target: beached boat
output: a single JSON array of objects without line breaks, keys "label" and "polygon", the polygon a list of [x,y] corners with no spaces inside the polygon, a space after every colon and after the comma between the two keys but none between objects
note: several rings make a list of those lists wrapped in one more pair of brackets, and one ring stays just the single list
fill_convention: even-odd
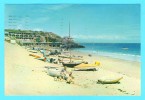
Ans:
[{"label": "beached boat", "polygon": [[[66,49],[69,50],[69,57],[67,57],[69,60],[69,62],[64,62],[62,61],[63,66],[69,67],[73,68],[73,67],[78,65],[82,63],[82,61],[78,61],[80,62],[73,60],[72,62],[73,57],[72,59],[71,52],[71,42],[73,38],[71,38],[70,33],[70,22],[69,24],[69,35],[66,39]],[[66,57],[65,56],[65,58],[66,58]]]},{"label": "beached boat", "polygon": [[122,77],[103,77],[102,79],[101,77],[98,81],[98,83],[105,84],[112,84],[119,83],[120,80],[124,78]]},{"label": "beached boat", "polygon": [[62,69],[60,68],[48,68],[48,75],[52,76],[53,77],[61,77],[61,76],[65,78],[63,79],[67,79],[69,76],[68,72],[67,74],[66,72],[65,77],[62,73]]},{"label": "beached boat", "polygon": [[[59,55],[58,57],[63,58],[69,58],[70,60],[70,56],[63,55]],[[71,57],[71,59],[78,60],[84,60],[82,58],[78,57]]]},{"label": "beached boat", "polygon": [[95,67],[99,67],[100,66],[100,62],[95,62],[95,64],[87,64],[83,63],[77,66],[74,67],[76,68],[86,68]]},{"label": "beached boat", "polygon": [[29,52],[34,53],[39,53],[35,50],[28,50]]},{"label": "beached boat", "polygon": [[48,75],[52,76],[53,77],[57,77],[61,75],[61,69],[53,68],[49,68],[48,71]]},{"label": "beached boat", "polygon": [[101,62],[95,62],[95,64],[87,64],[83,63],[78,65],[74,67],[75,69],[75,71],[97,71],[99,69],[100,63]]},{"label": "beached boat", "polygon": [[97,71],[99,69],[95,68],[80,68],[78,69],[73,70],[75,71]]},{"label": "beached boat", "polygon": [[32,56],[36,58],[42,58],[40,56],[33,54],[29,54],[29,56]]},{"label": "beached boat", "polygon": [[83,62],[62,62],[63,66],[67,66],[68,67],[73,68],[78,65],[82,63]]}]

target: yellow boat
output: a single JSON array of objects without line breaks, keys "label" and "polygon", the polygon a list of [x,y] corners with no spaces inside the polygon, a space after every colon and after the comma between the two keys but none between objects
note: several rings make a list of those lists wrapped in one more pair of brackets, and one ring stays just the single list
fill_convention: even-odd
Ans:
[{"label": "yellow boat", "polygon": [[29,54],[29,56],[32,56],[36,58],[42,58],[40,56],[33,54]]},{"label": "yellow boat", "polygon": [[100,66],[100,62],[96,61],[95,64],[87,64],[83,63],[76,66],[74,67],[77,68],[94,68],[95,66],[95,68]]},{"label": "yellow boat", "polygon": [[122,79],[124,78],[122,77],[115,78],[111,77],[106,77],[108,78],[104,77],[100,79],[99,78],[98,83],[105,84],[113,84],[117,83]]}]

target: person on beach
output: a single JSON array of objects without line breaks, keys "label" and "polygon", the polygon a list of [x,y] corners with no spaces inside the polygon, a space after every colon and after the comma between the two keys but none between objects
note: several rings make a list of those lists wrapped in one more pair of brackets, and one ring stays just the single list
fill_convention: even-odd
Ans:
[{"label": "person on beach", "polygon": [[46,57],[45,52],[45,50],[42,50],[43,57]]},{"label": "person on beach", "polygon": [[74,84],[74,80],[73,82],[74,77],[72,76],[72,72],[70,72],[68,78],[67,77],[66,81],[69,85],[70,83]]},{"label": "person on beach", "polygon": [[47,61],[47,57],[46,56],[45,50],[40,50],[40,51],[43,55],[44,59],[43,60],[45,63]]},{"label": "person on beach", "polygon": [[46,56],[45,58],[44,56],[44,62],[48,61],[47,60]]},{"label": "person on beach", "polygon": [[61,71],[61,78],[64,79],[65,79],[67,73],[66,68],[66,66],[64,66],[64,67]]},{"label": "person on beach", "polygon": [[75,78],[72,76],[72,72],[68,72],[66,67],[63,67],[65,68],[61,70],[61,78],[67,82],[65,83],[71,84],[69,83],[74,83],[73,79]]}]

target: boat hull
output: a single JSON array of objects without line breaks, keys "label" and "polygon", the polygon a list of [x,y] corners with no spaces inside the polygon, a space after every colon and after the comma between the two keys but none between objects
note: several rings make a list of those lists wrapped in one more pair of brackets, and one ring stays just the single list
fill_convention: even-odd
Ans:
[{"label": "boat hull", "polygon": [[99,78],[98,83],[105,84],[112,84],[119,83],[119,81],[124,77],[118,77],[120,78],[116,78],[108,79],[109,78],[105,79],[100,79]]},{"label": "boat hull", "polygon": [[57,77],[61,75],[61,70],[57,69],[48,69],[48,75],[49,75],[53,77]]},{"label": "boat hull", "polygon": [[64,67],[65,66],[68,67],[73,68],[78,65],[82,63],[62,63]]},{"label": "boat hull", "polygon": [[75,71],[97,71],[99,69],[95,68],[78,68],[80,69],[75,69]]}]

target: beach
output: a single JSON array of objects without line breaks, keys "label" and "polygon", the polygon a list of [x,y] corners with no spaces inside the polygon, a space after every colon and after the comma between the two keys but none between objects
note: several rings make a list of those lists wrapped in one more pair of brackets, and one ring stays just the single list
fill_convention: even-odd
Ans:
[{"label": "beach", "polygon": [[[88,56],[88,53],[84,53],[79,51],[73,51],[72,54],[75,55],[83,56],[84,61],[86,61],[89,63],[94,63],[95,61],[99,61],[100,63],[99,69],[96,71],[73,71],[74,80],[74,84],[67,84],[66,82],[54,81],[54,78],[48,75],[45,66],[51,66],[60,67],[60,64],[53,64],[35,59],[31,56],[29,56],[29,54],[33,54],[23,47],[20,46],[16,44],[11,44],[7,42],[5,42],[5,95],[11,96],[12,95],[20,95],[24,96],[25,95],[48,96],[67,96],[65,95],[74,96],[140,96],[141,94],[141,66],[140,62],[130,61],[119,59],[97,55],[93,55],[93,53],[89,53],[93,56]],[[122,76],[123,78],[120,82],[119,84],[98,84],[97,81],[100,77],[104,77],[105,76]],[[43,55],[38,53],[37,55],[41,56]]]}]

